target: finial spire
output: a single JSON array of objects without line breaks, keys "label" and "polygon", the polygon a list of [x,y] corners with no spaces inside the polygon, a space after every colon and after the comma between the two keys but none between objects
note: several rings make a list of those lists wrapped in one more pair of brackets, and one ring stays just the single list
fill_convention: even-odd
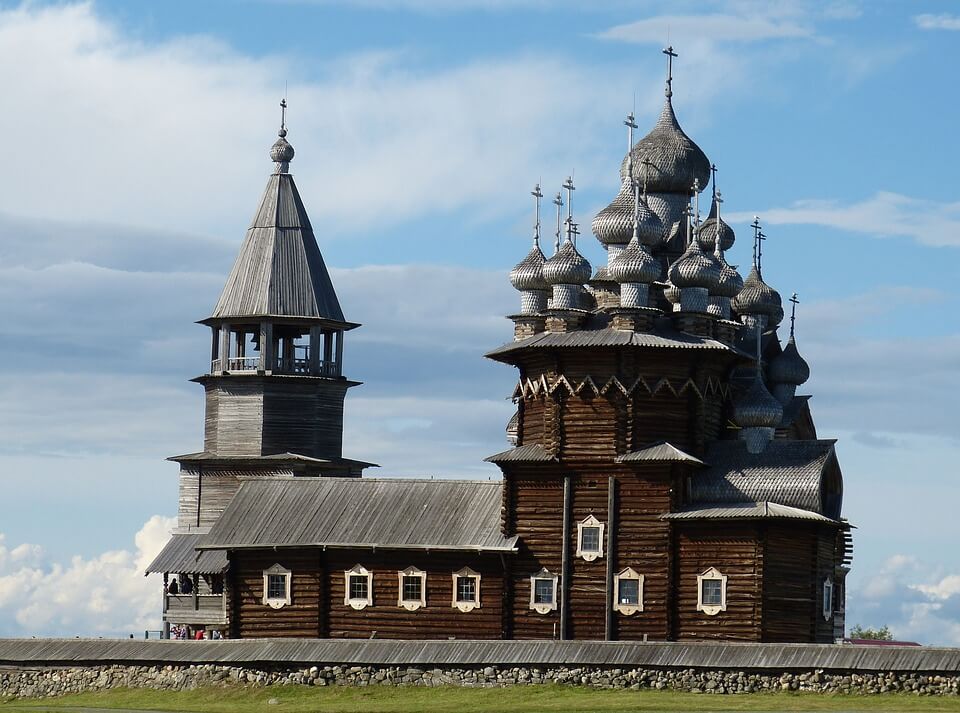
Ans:
[{"label": "finial spire", "polygon": [[762,229],[758,231],[757,238],[757,269],[758,275],[762,276],[762,242],[766,240],[767,236],[763,233]]},{"label": "finial spire", "polygon": [[710,166],[711,176],[712,190],[713,198],[716,199],[718,195],[716,180],[717,168],[715,163]]},{"label": "finial spire", "polygon": [[758,265],[757,247],[759,242],[758,237],[760,233],[760,225],[759,216],[755,215],[754,220],[751,226],[754,232],[753,243],[753,251],[752,262],[753,266],[759,270]]},{"label": "finial spire", "polygon": [[541,223],[540,218],[540,205],[543,195],[539,181],[531,193],[535,199],[535,214],[534,237],[534,246],[539,247]]},{"label": "finial spire", "polygon": [[294,150],[285,137],[287,133],[285,122],[285,114],[287,106],[285,97],[280,101],[281,113],[281,126],[278,134],[279,138],[275,142],[271,148],[270,153],[271,159],[277,164],[276,169],[276,173],[287,173],[289,170],[289,164],[295,154]]},{"label": "finial spire", "polygon": [[661,52],[668,56],[668,70],[666,84],[665,94],[668,100],[672,97],[672,62],[674,58],[678,56],[678,54],[674,52],[672,46],[669,46]]},{"label": "finial spire", "polygon": [[280,101],[281,113],[281,127],[278,135],[282,137],[286,137],[285,118],[285,114],[287,106],[286,98],[285,97]]},{"label": "finial spire", "polygon": [[715,254],[719,256],[723,256],[723,250],[721,244],[720,229],[721,221],[720,214],[723,201],[721,193],[716,189],[714,180],[714,200],[717,212],[716,214],[715,231]]},{"label": "finial spire", "polygon": [[558,191],[553,201],[556,208],[557,219],[556,223],[555,244],[555,253],[559,250],[561,239],[562,206],[564,205],[561,192]]},{"label": "finial spire", "polygon": [[633,178],[633,132],[638,126],[635,121],[635,116],[633,110],[628,114],[624,123],[628,128],[628,151],[627,155],[628,167],[628,176],[632,182]]},{"label": "finial spire", "polygon": [[791,297],[789,301],[792,303],[791,314],[790,339],[793,339],[795,335],[795,323],[796,307],[799,302],[798,296],[796,292],[794,292]]},{"label": "finial spire", "polygon": [[700,186],[698,178],[695,178],[694,183],[692,187],[694,204],[694,214],[695,216],[694,227],[698,228],[700,220],[699,201]]},{"label": "finial spire", "polygon": [[562,187],[567,193],[567,220],[566,218],[568,238],[571,233],[571,227],[573,223],[572,216],[572,198],[575,188],[572,177],[572,176],[568,176]]}]

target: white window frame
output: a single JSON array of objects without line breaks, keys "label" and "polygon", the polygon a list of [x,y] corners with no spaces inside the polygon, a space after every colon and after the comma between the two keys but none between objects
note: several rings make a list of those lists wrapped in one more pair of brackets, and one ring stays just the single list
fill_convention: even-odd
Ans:
[{"label": "white window frame", "polygon": [[[481,582],[481,575],[467,566],[460,570],[452,574],[452,607],[457,609],[462,612],[466,613],[481,607],[481,596],[480,592]],[[466,577],[473,578],[475,582],[474,591],[475,597],[473,601],[458,601],[457,583],[459,577]]]},{"label": "white window frame", "polygon": [[[643,611],[644,593],[644,575],[640,574],[631,568],[628,567],[614,575],[614,585],[613,589],[614,603],[613,609],[620,613],[628,616]],[[638,584],[638,599],[637,604],[628,604],[620,602],[619,591],[621,581],[636,581]]]},{"label": "white window frame", "polygon": [[[586,561],[590,562],[603,557],[604,535],[605,525],[592,515],[577,523],[577,547],[575,556],[583,558]],[[588,551],[583,549],[583,529],[586,527],[594,527],[599,529],[598,544],[598,549],[595,551]]]},{"label": "white window frame", "polygon": [[[344,596],[344,604],[356,610],[361,610],[373,604],[373,573],[360,564],[356,564],[354,567],[344,572],[344,583],[345,587]],[[352,576],[365,576],[367,580],[367,594],[366,598],[351,598],[350,581]]]},{"label": "white window frame", "polygon": [[[540,614],[547,614],[558,609],[558,583],[559,579],[558,575],[552,573],[544,568],[537,573],[530,576],[530,591],[529,608]],[[550,580],[552,583],[552,599],[551,603],[535,602],[536,588],[536,582],[539,580]]]},{"label": "white window frame", "polygon": [[834,591],[835,585],[833,579],[828,576],[823,580],[822,597],[822,613],[824,620],[829,621],[833,616],[834,612],[833,607]]},{"label": "white window frame", "polygon": [[[278,609],[291,604],[292,600],[291,594],[292,584],[292,572],[277,563],[263,571],[263,590],[262,603],[274,609]],[[272,576],[283,576],[285,583],[285,595],[282,597],[269,597],[269,578]]]},{"label": "white window frame", "polygon": [[[701,574],[697,576],[697,610],[711,616],[718,614],[719,612],[726,611],[727,605],[727,582],[728,578],[715,568],[711,567]],[[721,585],[721,602],[719,605],[707,604],[703,603],[703,581],[720,581]]]},{"label": "white window frame", "polygon": [[[415,611],[426,606],[426,572],[413,566],[411,566],[398,572],[398,606],[409,611]],[[418,577],[420,580],[420,595],[419,599],[408,600],[404,598],[404,577]]]}]

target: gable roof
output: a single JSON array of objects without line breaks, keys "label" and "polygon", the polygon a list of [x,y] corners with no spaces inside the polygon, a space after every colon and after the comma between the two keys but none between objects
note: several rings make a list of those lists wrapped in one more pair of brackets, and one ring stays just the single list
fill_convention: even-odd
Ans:
[{"label": "gable roof", "polygon": [[704,459],[711,465],[691,478],[691,500],[695,503],[737,503],[769,501],[823,514],[825,506],[822,489],[824,470],[834,451],[835,440],[772,440],[759,454],[748,453],[744,441],[738,440],[712,442],[707,449]]},{"label": "gable roof", "polygon": [[660,441],[638,450],[629,452],[617,457],[616,462],[626,463],[635,462],[685,462],[700,465],[704,465],[703,461],[685,452],[666,441]]},{"label": "gable roof", "polygon": [[308,547],[514,551],[517,538],[503,538],[500,530],[501,483],[497,481],[477,481],[296,477],[292,478],[257,478],[244,481],[221,517],[199,544],[204,549],[238,549],[280,547]]},{"label": "gable roof", "polygon": [[292,176],[284,171],[270,175],[262,198],[221,295],[210,319],[271,316],[292,317],[344,322],[344,316],[331,280],[317,244],[310,222]]}]

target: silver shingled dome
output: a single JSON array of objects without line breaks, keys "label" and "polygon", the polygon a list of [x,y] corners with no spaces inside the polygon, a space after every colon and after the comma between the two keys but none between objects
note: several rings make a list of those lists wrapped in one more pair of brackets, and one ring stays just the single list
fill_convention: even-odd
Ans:
[{"label": "silver shingled dome", "polygon": [[[717,230],[717,207],[716,197],[714,197],[708,217],[702,222],[697,232],[697,236],[705,251],[712,252],[715,248],[715,241]],[[735,243],[735,234],[733,229],[720,217],[720,235],[721,249],[725,251],[729,250]]]},{"label": "silver shingled dome", "polygon": [[611,262],[608,269],[608,273],[612,279],[621,284],[628,283],[650,284],[659,278],[661,273],[661,265],[639,241],[632,238],[627,247],[615,258]]},{"label": "silver shingled dome", "polygon": [[714,255],[720,267],[720,275],[715,294],[722,297],[734,298],[743,289],[744,283],[743,279],[737,270],[727,262],[722,252],[715,252]]},{"label": "silver shingled dome", "polygon": [[[629,243],[633,233],[634,196],[629,180],[624,180],[618,193],[610,204],[598,212],[591,225],[592,230],[598,241],[604,245]],[[659,244],[663,240],[664,226],[658,215],[652,211],[645,201],[641,197],[638,213],[638,233],[641,243],[651,246]]]},{"label": "silver shingled dome", "polygon": [[782,321],[784,315],[781,297],[778,292],[765,283],[760,276],[755,265],[748,276],[744,281],[743,289],[731,300],[731,306],[739,315],[764,315],[768,316],[767,327],[772,329]]},{"label": "silver shingled dome", "polygon": [[279,137],[270,150],[270,156],[272,160],[277,163],[289,163],[294,158],[295,152],[293,147],[285,138],[287,133],[286,129],[279,130]]},{"label": "silver shingled dome", "polygon": [[670,282],[681,289],[689,287],[707,288],[713,294],[718,286],[720,276],[720,267],[715,258],[703,251],[697,240],[692,240],[686,250],[671,266],[669,272]]},{"label": "silver shingled dome", "polygon": [[810,372],[809,366],[799,353],[796,344],[795,338],[791,336],[784,350],[769,363],[768,375],[771,382],[798,386],[809,380]]},{"label": "silver shingled dome", "polygon": [[546,282],[550,285],[566,284],[571,285],[581,285],[590,280],[592,272],[589,262],[581,255],[568,236],[557,252],[544,263],[543,274]]},{"label": "silver shingled dome", "polygon": [[538,245],[534,245],[525,258],[510,271],[509,279],[514,288],[519,291],[546,290],[550,287],[544,277],[545,256]]},{"label": "silver shingled dome", "polygon": [[[658,121],[651,131],[637,142],[632,149],[634,178],[642,185],[646,182],[646,187],[649,192],[679,193],[688,194],[695,180],[699,180],[699,185],[706,186],[710,175],[710,162],[704,153],[683,131],[678,122],[673,109],[671,99],[668,97]],[[626,178],[629,157],[624,157],[621,168],[621,177]],[[649,160],[649,165],[644,165],[644,160]]]},{"label": "silver shingled dome", "polygon": [[736,424],[742,428],[760,427],[765,428],[775,428],[781,422],[783,414],[783,408],[780,402],[772,395],[764,384],[762,377],[758,373],[750,387],[735,403],[733,417]]}]

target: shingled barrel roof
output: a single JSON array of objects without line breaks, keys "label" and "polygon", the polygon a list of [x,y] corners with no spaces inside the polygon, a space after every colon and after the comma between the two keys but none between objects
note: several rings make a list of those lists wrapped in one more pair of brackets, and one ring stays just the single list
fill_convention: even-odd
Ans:
[{"label": "shingled barrel roof", "polygon": [[696,503],[714,506],[720,504],[770,502],[823,514],[827,508],[824,493],[824,477],[828,462],[834,457],[834,440],[815,440],[797,441],[776,439],[768,444],[761,453],[751,454],[742,440],[716,441],[707,448],[704,459],[710,465],[691,478],[691,500]]},{"label": "shingled barrel roof", "polygon": [[223,514],[199,546],[206,549],[224,549],[298,547],[417,549],[472,551],[514,551],[517,537],[505,538],[500,533],[501,484],[497,481],[312,478],[261,478],[244,481]]},{"label": "shingled barrel roof", "polygon": [[312,319],[344,323],[344,316],[331,280],[317,244],[310,222],[292,176],[285,172],[275,172],[269,179],[260,203],[222,293],[209,320],[271,316]]}]

